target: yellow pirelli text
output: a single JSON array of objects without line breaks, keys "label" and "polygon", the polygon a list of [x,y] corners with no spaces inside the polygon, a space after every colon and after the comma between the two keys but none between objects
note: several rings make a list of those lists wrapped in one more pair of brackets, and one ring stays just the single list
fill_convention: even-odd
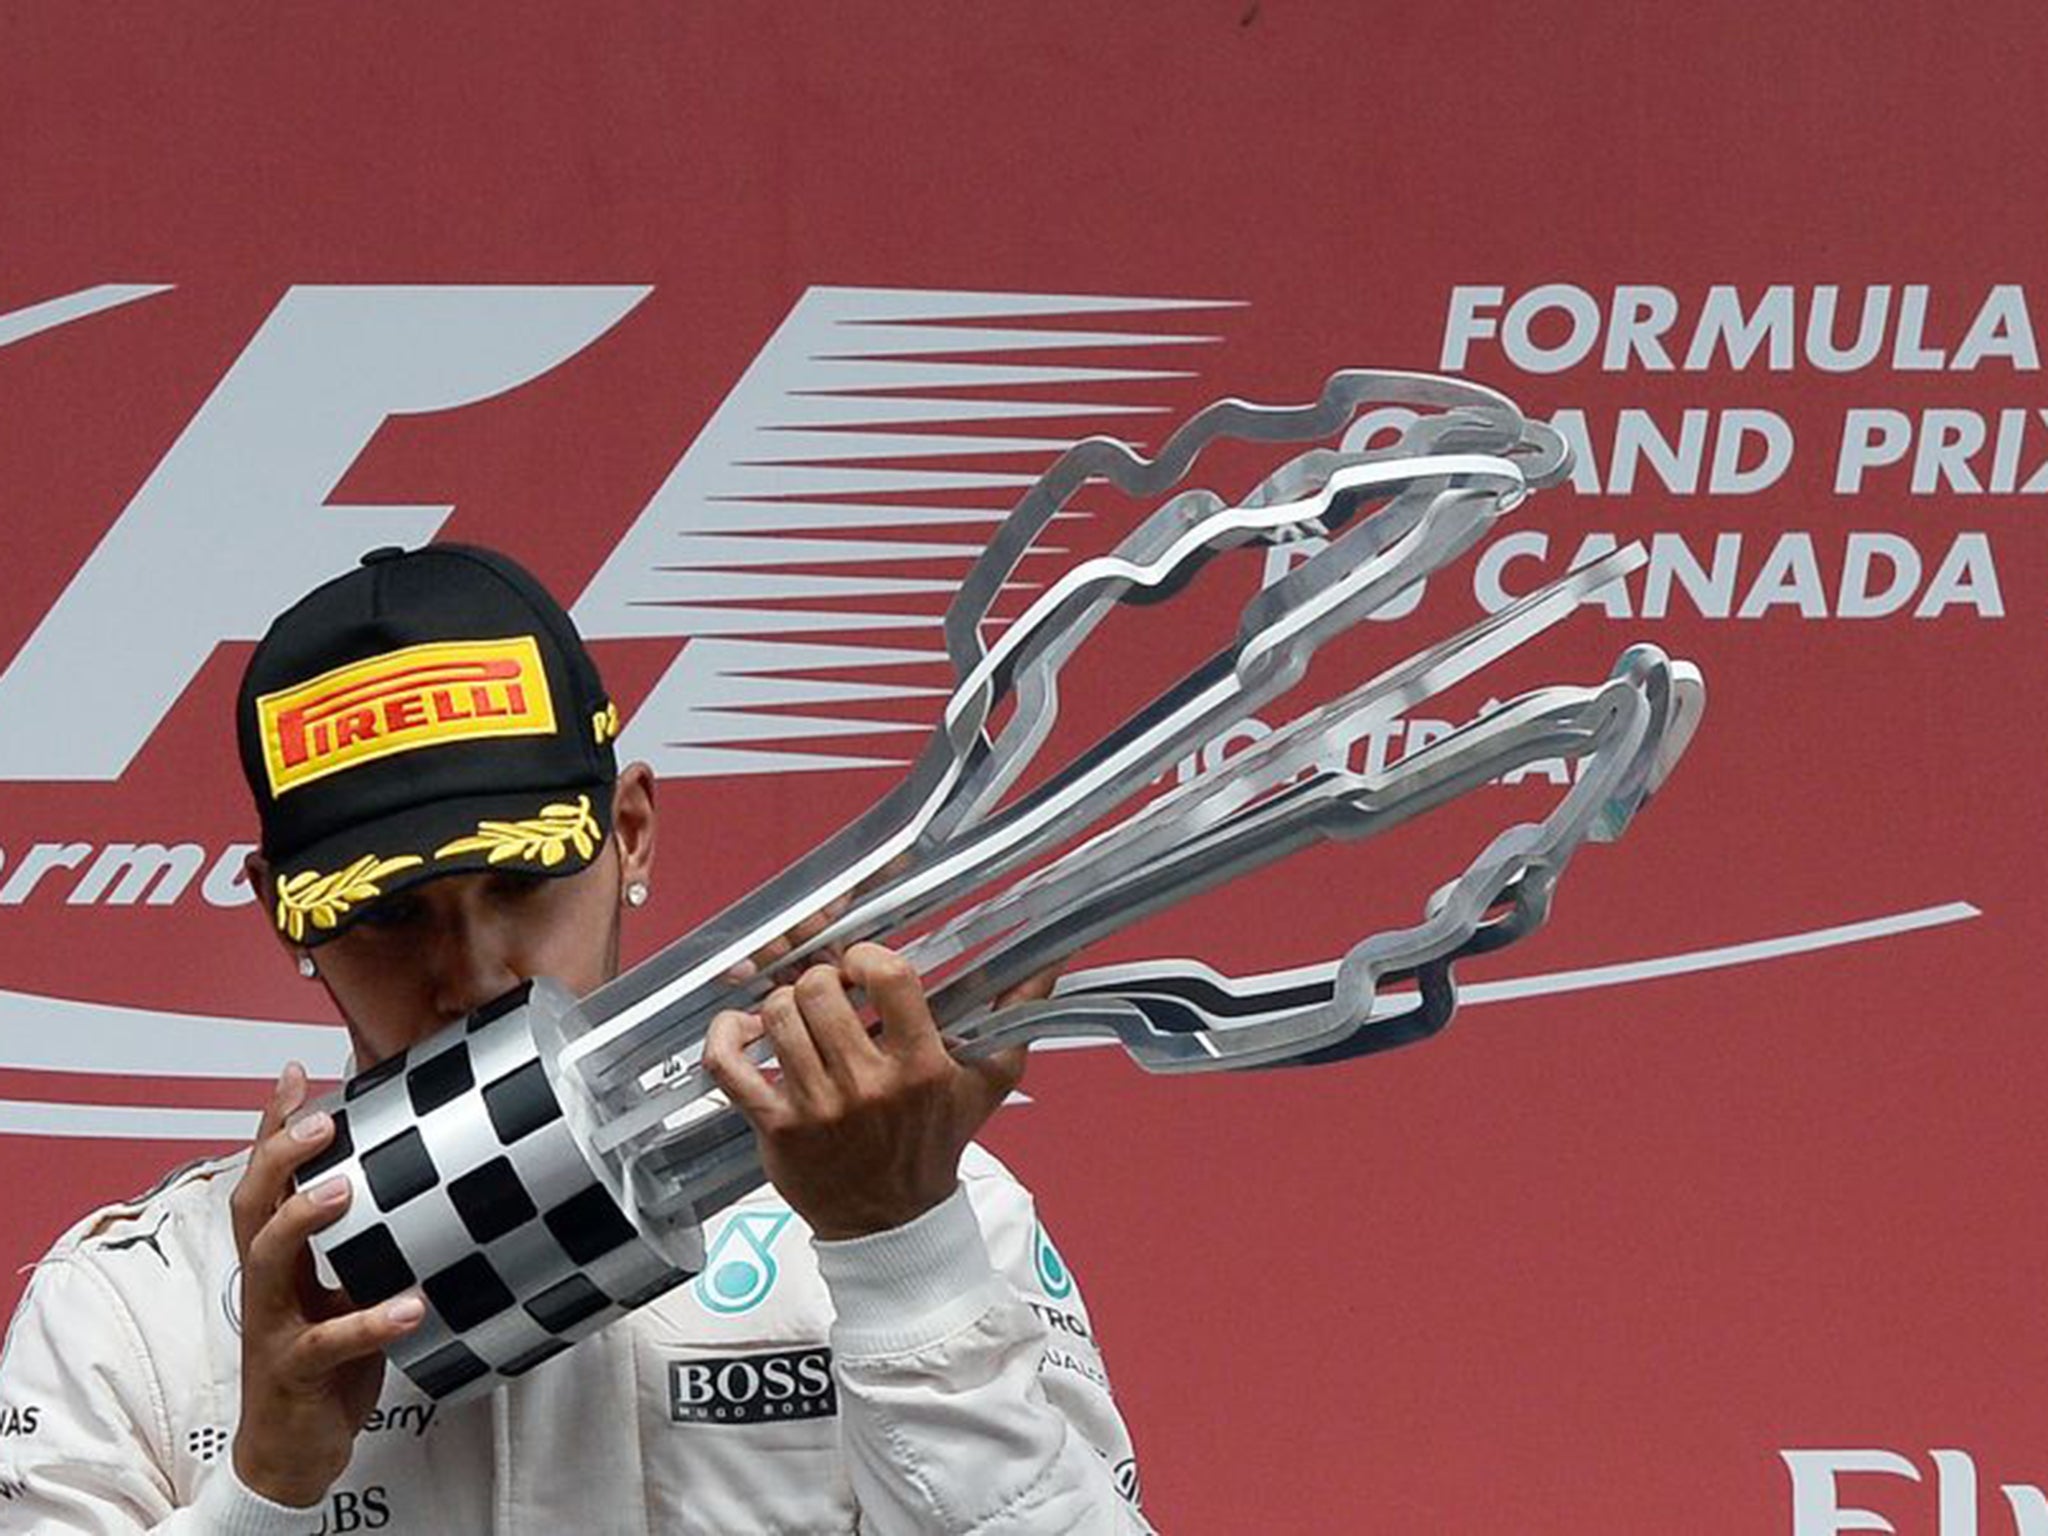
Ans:
[{"label": "yellow pirelli text", "polygon": [[414,750],[488,737],[548,734],[556,728],[554,707],[537,644],[530,635],[497,640],[428,643],[404,648],[331,670],[304,683],[260,697],[256,705],[269,782],[274,795],[361,764]]}]

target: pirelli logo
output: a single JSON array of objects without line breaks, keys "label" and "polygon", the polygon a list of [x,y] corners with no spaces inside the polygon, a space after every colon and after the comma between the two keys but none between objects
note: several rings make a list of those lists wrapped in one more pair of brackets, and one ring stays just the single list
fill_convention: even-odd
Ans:
[{"label": "pirelli logo", "polygon": [[275,797],[334,772],[414,749],[480,738],[553,733],[556,717],[538,647],[532,636],[500,640],[426,643],[340,667],[293,688],[261,696],[256,705],[269,782]]}]

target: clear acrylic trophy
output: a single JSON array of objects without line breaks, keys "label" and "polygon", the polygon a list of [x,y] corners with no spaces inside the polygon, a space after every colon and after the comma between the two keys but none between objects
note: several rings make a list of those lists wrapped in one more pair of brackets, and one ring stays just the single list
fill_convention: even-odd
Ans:
[{"label": "clear acrylic trophy", "polygon": [[[1308,407],[1215,403],[1184,424],[1151,460],[1103,438],[1067,450],[1011,511],[961,585],[943,630],[956,681],[933,735],[901,783],[859,820],[739,902],[581,1001],[539,979],[356,1078],[325,1103],[338,1122],[334,1146],[300,1171],[303,1184],[342,1170],[356,1185],[347,1215],[315,1238],[315,1249],[360,1306],[418,1284],[428,1317],[390,1355],[428,1396],[466,1395],[515,1376],[702,1269],[705,1219],[763,1182],[753,1134],[700,1068],[712,1016],[759,1001],[771,979],[732,980],[748,958],[820,913],[840,914],[779,964],[872,938],[896,945],[917,969],[954,1051],[974,1054],[1053,1036],[1104,1036],[1155,1073],[1338,1062],[1441,1030],[1455,1008],[1455,962],[1513,942],[1545,922],[1556,883],[1581,843],[1616,840],[1684,753],[1705,703],[1698,670],[1647,645],[1630,646],[1598,684],[1535,688],[1377,771],[1351,766],[1365,734],[1479,673],[1645,562],[1639,545],[1601,555],[1161,792],[1157,782],[1185,755],[1292,690],[1321,646],[1470,550],[1529,495],[1568,474],[1568,446],[1498,392],[1423,374],[1342,371]],[[992,1007],[1010,987],[1140,919],[1322,840],[1363,840],[1530,763],[1572,760],[1573,781],[1544,820],[1505,829],[1404,928],[1366,935],[1330,965],[1240,980],[1182,958],[1095,969],[1043,1002]],[[1019,791],[1057,719],[1061,671],[1114,608],[1175,600],[1205,563],[1234,551],[1311,540],[1315,552],[1247,603],[1215,654],[1106,736]],[[1063,506],[1091,480],[1159,504],[1111,553],[1074,564],[991,639],[990,611],[1013,571]],[[1182,485],[1201,449],[1221,439],[1300,445],[1337,442],[1363,410],[1385,405],[1414,413],[1395,445],[1366,451],[1308,446],[1237,502]]]}]

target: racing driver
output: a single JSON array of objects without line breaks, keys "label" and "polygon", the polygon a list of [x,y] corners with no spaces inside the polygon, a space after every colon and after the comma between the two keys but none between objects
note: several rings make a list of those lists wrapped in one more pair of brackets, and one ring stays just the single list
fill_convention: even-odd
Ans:
[{"label": "racing driver", "polygon": [[[382,1348],[422,1322],[417,1290],[361,1310],[317,1278],[308,1237],[344,1213],[351,1187],[339,1174],[295,1192],[292,1175],[335,1138],[297,1063],[284,1066],[249,1151],[176,1172],[148,1195],[94,1212],[61,1238],[34,1271],[0,1359],[0,1416],[26,1429],[0,1440],[0,1531],[253,1536],[391,1533],[1143,1532],[1130,1449],[1072,1278],[1036,1221],[1030,1195],[970,1139],[1022,1074],[1021,1053],[963,1065],[944,1049],[914,972],[884,947],[863,944],[778,986],[755,1013],[720,1014],[706,1050],[712,1074],[756,1129],[771,1184],[709,1223],[706,1273],[484,1397],[444,1405],[385,1367]],[[531,976],[550,975],[582,993],[617,971],[621,907],[643,903],[654,873],[657,822],[651,769],[615,766],[619,716],[567,615],[523,568],[482,548],[380,549],[279,616],[252,656],[237,705],[240,749],[262,827],[251,876],[288,956],[333,999],[361,1069],[391,1058]],[[765,1076],[742,1051],[765,1032],[781,1069]],[[873,1032],[848,990],[863,992],[878,1020]]]}]

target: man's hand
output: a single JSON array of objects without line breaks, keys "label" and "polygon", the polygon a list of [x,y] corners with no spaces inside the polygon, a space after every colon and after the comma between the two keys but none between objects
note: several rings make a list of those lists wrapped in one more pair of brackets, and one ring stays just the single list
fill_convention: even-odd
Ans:
[{"label": "man's hand", "polygon": [[[785,1199],[822,1240],[851,1238],[903,1225],[945,1200],[956,1187],[961,1151],[1024,1075],[1023,1048],[964,1063],[953,1059],[933,1021],[919,977],[904,959],[880,945],[865,942],[849,949],[837,967],[820,963],[766,997],[757,1015],[728,1009],[713,1020],[702,1060],[712,1076],[752,1124],[761,1145],[765,1172]],[[763,1034],[773,1042],[780,1071],[773,1080],[743,1054]],[[880,1020],[874,1033],[848,995],[849,985],[863,992]],[[1018,994],[1043,995],[1049,976]]]},{"label": "man's hand", "polygon": [[[726,980],[741,984],[764,971],[772,973],[775,980],[792,984],[805,967],[820,964],[837,966],[843,956],[837,944],[824,947],[796,966],[784,965],[787,956],[819,935],[846,913],[855,896],[841,896],[800,922],[786,933],[772,940],[728,972]],[[876,875],[856,889],[856,896],[883,879],[884,875]]]},{"label": "man's hand", "polygon": [[306,1097],[305,1071],[295,1063],[288,1065],[262,1118],[247,1170],[231,1198],[234,1233],[242,1265],[242,1364],[241,1415],[232,1453],[236,1474],[250,1490],[280,1504],[306,1508],[318,1502],[347,1466],[356,1434],[380,1396],[384,1345],[416,1327],[425,1310],[417,1295],[399,1296],[377,1307],[353,1312],[345,1295],[322,1287],[313,1273],[309,1235],[335,1221],[347,1208],[350,1186],[338,1173],[307,1191],[291,1191],[291,1172],[331,1143],[334,1124],[324,1112],[285,1123]]}]

